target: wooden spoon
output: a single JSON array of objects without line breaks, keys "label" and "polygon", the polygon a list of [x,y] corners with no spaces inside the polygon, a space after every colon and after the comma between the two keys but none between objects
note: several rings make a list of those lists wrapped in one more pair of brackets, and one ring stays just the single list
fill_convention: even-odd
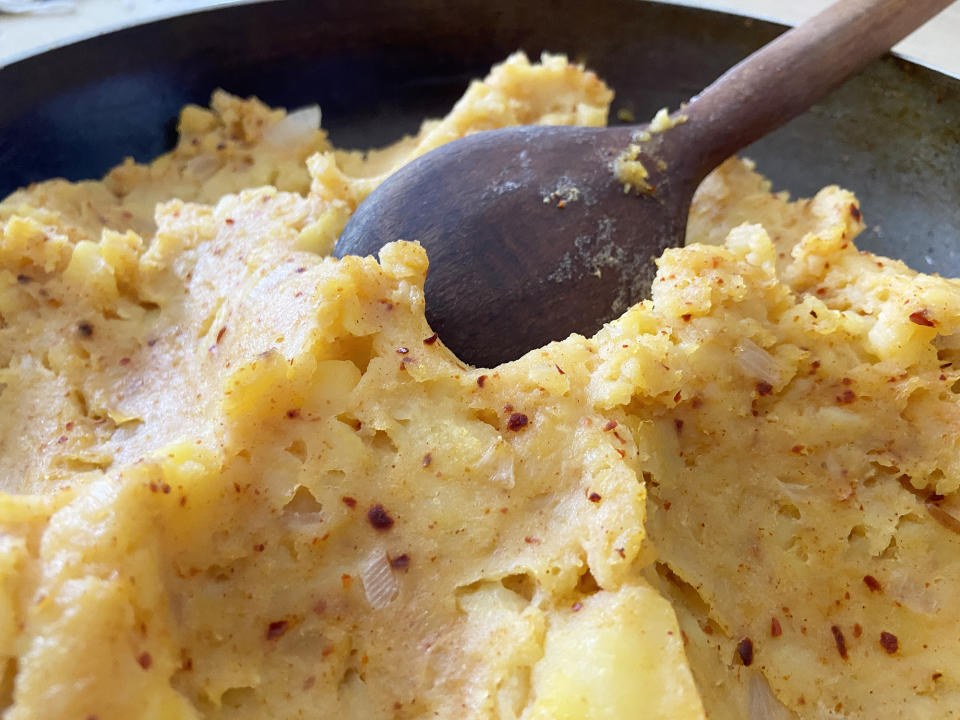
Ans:
[{"label": "wooden spoon", "polygon": [[[948,5],[953,0],[841,0],[732,68],[672,117],[683,122],[647,138],[648,125],[602,128],[530,126],[479,133],[436,149],[394,173],[360,205],[336,244],[335,255],[376,253],[385,243],[399,239],[419,241],[428,251],[430,269],[425,287],[427,320],[458,357],[479,366],[489,367],[575,332],[590,334],[648,294],[656,269],[652,260],[668,247],[682,245],[692,195],[702,179],[723,160],[798,115]],[[626,192],[611,165],[639,137],[639,161],[649,173],[646,192]]]}]

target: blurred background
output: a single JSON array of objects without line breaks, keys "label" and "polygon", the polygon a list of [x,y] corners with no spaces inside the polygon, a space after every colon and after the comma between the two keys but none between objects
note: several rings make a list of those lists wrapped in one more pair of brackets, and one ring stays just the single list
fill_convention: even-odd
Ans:
[{"label": "blurred background", "polygon": [[[250,0],[0,0],[0,67],[24,56],[46,48],[133,24],[222,5],[236,4]],[[960,78],[960,1],[951,7],[895,48],[903,56]],[[677,0],[676,4],[682,4],[727,11],[794,25],[830,4],[830,0]]]}]

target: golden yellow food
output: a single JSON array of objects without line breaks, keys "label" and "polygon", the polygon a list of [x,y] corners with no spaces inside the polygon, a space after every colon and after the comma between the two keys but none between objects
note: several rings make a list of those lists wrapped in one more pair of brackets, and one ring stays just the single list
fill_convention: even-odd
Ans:
[{"label": "golden yellow food", "polygon": [[856,249],[861,214],[854,195],[835,187],[792,203],[743,161],[730,160],[702,184],[691,211],[687,245],[662,256],[652,296],[588,339],[575,335],[496,368],[469,368],[450,353],[424,320],[425,253],[414,243],[392,243],[375,259],[325,257],[350,213],[390,170],[439,144],[478,130],[525,122],[603,124],[613,94],[592,74],[553,55],[534,65],[517,54],[472,86],[445,119],[425,123],[418,136],[367,156],[333,150],[323,133],[260,103],[217,93],[210,109],[185,108],[177,149],[146,167],[127,161],[100,182],[49,181],[0,202],[0,704],[6,720],[33,718],[705,718],[949,718],[960,709],[958,457],[960,285]]}]

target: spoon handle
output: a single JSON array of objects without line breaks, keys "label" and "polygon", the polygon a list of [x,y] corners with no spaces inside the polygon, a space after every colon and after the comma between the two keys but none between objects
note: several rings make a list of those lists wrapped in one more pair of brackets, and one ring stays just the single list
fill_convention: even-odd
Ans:
[{"label": "spoon handle", "polygon": [[692,157],[691,173],[699,180],[726,158],[800,114],[950,4],[954,0],[840,0],[817,15],[783,35],[728,71],[692,100],[683,112],[689,120],[682,127],[686,142],[700,149]]}]

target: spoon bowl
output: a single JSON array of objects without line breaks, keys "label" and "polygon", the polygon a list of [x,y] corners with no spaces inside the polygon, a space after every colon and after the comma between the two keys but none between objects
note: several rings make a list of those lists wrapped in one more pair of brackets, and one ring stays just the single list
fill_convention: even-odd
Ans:
[{"label": "spoon bowl", "polygon": [[[487,368],[574,332],[590,333],[648,294],[654,271],[652,260],[668,247],[682,244],[692,196],[702,178],[725,159],[798,115],[948,5],[953,0],[841,0],[735,66],[671,117],[665,132],[651,133],[646,126],[611,128],[527,127],[481,133],[436,149],[392,175],[360,205],[336,244],[335,255],[376,253],[386,242],[403,239],[421,242],[432,264],[426,286],[427,318],[445,344],[464,360]],[[641,171],[637,179],[617,177],[618,158],[629,157]]]}]

